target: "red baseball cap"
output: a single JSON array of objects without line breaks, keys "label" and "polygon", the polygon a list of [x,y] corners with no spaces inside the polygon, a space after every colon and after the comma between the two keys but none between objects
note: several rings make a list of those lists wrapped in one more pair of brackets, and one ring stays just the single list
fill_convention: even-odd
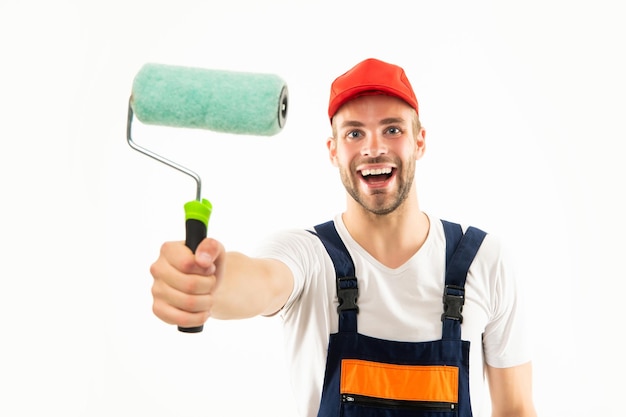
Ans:
[{"label": "red baseball cap", "polygon": [[345,73],[335,79],[331,86],[328,114],[331,120],[339,108],[348,101],[359,96],[380,94],[398,97],[406,102],[418,112],[418,102],[411,85],[403,69],[396,65],[371,58],[361,62]]}]

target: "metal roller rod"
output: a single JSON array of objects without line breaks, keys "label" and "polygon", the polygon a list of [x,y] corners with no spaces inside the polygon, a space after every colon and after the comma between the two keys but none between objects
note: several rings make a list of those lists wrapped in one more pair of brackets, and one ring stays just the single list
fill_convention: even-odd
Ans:
[{"label": "metal roller rod", "polygon": [[175,169],[193,178],[196,183],[196,200],[201,202],[201,179],[199,175],[193,171],[179,164],[153,152],[139,145],[134,142],[131,135],[132,123],[134,117],[134,113],[130,104],[130,99],[129,101],[127,127],[127,141],[131,148]]}]

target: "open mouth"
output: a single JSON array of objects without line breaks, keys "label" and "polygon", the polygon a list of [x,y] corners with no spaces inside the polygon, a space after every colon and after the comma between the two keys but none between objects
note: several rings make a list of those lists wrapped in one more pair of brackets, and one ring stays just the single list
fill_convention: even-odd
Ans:
[{"label": "open mouth", "polygon": [[363,181],[365,181],[368,185],[373,186],[385,186],[394,175],[395,173],[395,168],[389,167],[383,167],[381,168],[363,169],[359,171],[359,173]]}]

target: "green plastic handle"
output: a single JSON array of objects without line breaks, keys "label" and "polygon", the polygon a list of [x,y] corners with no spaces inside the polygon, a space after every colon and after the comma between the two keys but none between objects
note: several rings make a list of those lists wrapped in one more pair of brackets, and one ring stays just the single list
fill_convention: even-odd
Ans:
[{"label": "green plastic handle", "polygon": [[[201,201],[194,200],[184,204],[185,214],[186,240],[185,241],[186,246],[191,249],[194,254],[197,248],[200,243],[207,235],[208,223],[210,215],[212,211],[212,205],[208,200],[204,199]],[[203,331],[203,325],[192,327],[189,328],[178,327],[179,331],[187,333],[198,333]]]},{"label": "green plastic handle", "polygon": [[208,229],[208,223],[212,210],[212,204],[206,199],[202,199],[202,201],[194,200],[189,202],[184,205],[185,215],[185,220],[193,219],[201,221]]}]

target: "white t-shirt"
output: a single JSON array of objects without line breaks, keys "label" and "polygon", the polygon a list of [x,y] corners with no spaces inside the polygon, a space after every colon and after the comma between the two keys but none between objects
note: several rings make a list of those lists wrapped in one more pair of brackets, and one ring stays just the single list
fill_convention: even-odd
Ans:
[{"label": "white t-shirt", "polygon": [[[388,340],[417,342],[441,339],[445,261],[445,237],[441,221],[430,216],[430,232],[421,249],[402,266],[392,269],[381,264],[351,238],[340,216],[334,218],[336,227],[354,262],[359,288],[358,332],[362,334]],[[284,323],[286,349],[296,401],[301,415],[305,417],[315,417],[318,411],[324,377],[329,335],[338,331],[338,319],[335,274],[332,262],[319,238],[304,229],[279,232],[265,242],[259,256],[281,260],[290,268],[294,277],[294,290],[280,313]],[[465,287],[465,302],[463,310],[462,339],[470,341],[470,392],[473,415],[477,417],[488,414],[485,400],[488,396],[484,380],[483,361],[494,367],[511,367],[530,361],[530,352],[517,284],[499,241],[488,233],[470,268]]]}]

